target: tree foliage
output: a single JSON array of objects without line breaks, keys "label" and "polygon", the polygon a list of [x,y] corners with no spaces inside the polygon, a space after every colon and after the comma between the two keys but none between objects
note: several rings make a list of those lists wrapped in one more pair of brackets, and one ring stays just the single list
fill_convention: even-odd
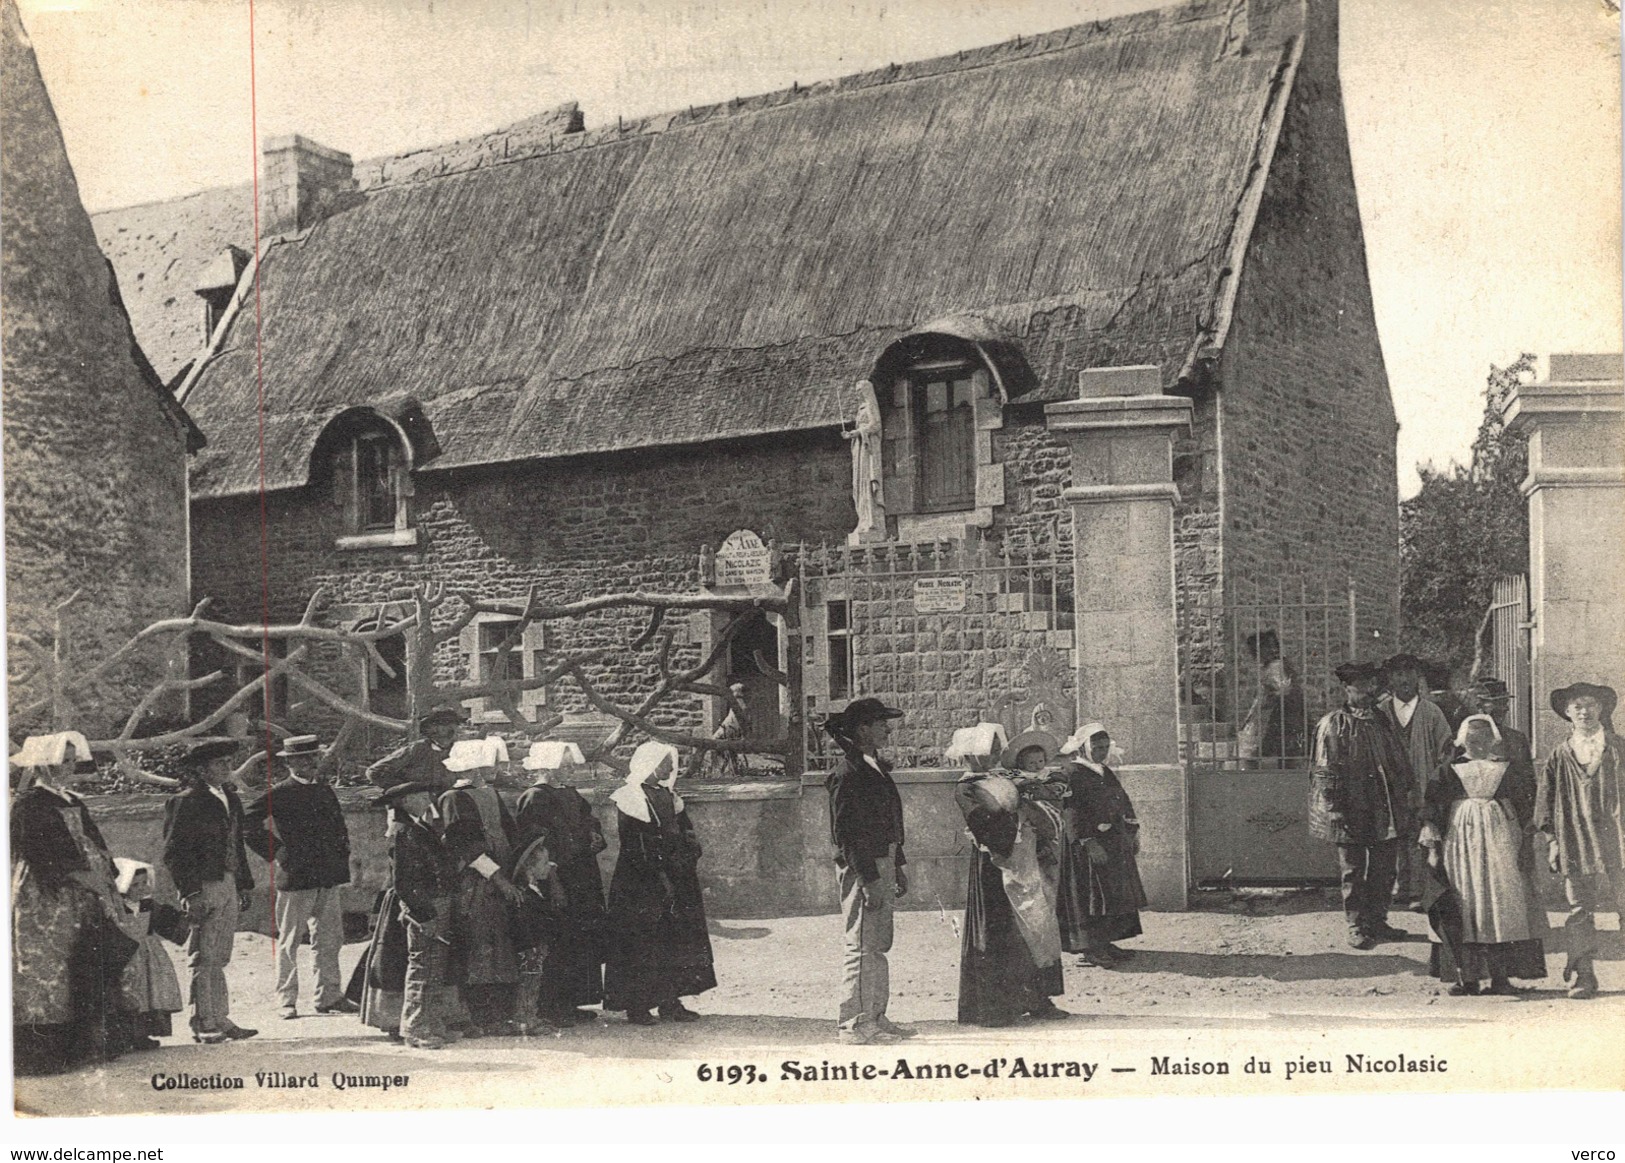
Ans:
[{"label": "tree foliage", "polygon": [[1528,467],[1525,440],[1507,435],[1502,411],[1513,389],[1532,378],[1535,356],[1526,352],[1506,368],[1491,367],[1484,394],[1484,411],[1468,464],[1420,465],[1421,490],[1400,506],[1400,537],[1402,642],[1415,654],[1448,663],[1454,676],[1464,677],[1473,664],[1477,631],[1492,598],[1493,584],[1502,576],[1528,572],[1528,506],[1520,488]]}]

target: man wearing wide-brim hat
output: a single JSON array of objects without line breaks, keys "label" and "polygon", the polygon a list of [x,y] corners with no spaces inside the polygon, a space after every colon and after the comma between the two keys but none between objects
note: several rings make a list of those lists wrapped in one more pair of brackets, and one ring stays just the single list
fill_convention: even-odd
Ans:
[{"label": "man wearing wide-brim hat", "polygon": [[903,714],[870,697],[857,699],[825,721],[824,728],[840,746],[844,756],[827,781],[832,839],[845,926],[845,951],[843,985],[838,1015],[841,1041],[859,1044],[891,1043],[914,1032],[889,1020],[889,968],[886,956],[892,946],[894,901],[908,892],[902,802],[888,764],[878,756],[890,737],[890,724]]},{"label": "man wearing wide-brim hat", "polygon": [[1323,716],[1316,728],[1309,806],[1309,830],[1313,837],[1337,845],[1349,945],[1368,950],[1380,942],[1403,940],[1409,935],[1386,922],[1396,873],[1397,847],[1410,819],[1409,792],[1414,781],[1405,747],[1386,718],[1376,711],[1382,670],[1375,662],[1347,661],[1336,668],[1335,675],[1344,688],[1344,705]]},{"label": "man wearing wide-brim hat", "polygon": [[371,765],[366,772],[369,782],[382,790],[407,782],[423,782],[435,784],[443,791],[449,788],[454,780],[444,765],[465,718],[460,709],[449,706],[439,706],[418,717],[417,725],[421,738],[393,752]]},{"label": "man wearing wide-brim hat", "polygon": [[254,885],[243,840],[243,810],[236,792],[230,785],[238,744],[228,739],[194,744],[182,759],[183,790],[166,801],[163,861],[182,900],[191,930],[187,945],[193,1039],[209,1045],[252,1036],[258,1031],[238,1026],[231,1019],[225,967],[231,960],[239,912],[248,907]]},{"label": "man wearing wide-brim hat", "polygon": [[297,952],[307,930],[314,955],[316,981],[315,1006],[317,1013],[354,1013],[360,1007],[345,998],[338,960],[343,941],[342,887],[350,881],[350,846],[343,810],[333,788],[324,777],[323,753],[316,735],[289,736],[274,757],[288,773],[245,806],[245,840],[250,847],[275,867],[271,898],[276,931],[276,987],[282,1019],[297,1017],[298,981]]},{"label": "man wearing wide-brim hat", "polygon": [[1598,947],[1594,915],[1599,906],[1619,911],[1625,892],[1625,824],[1622,820],[1622,799],[1625,795],[1625,742],[1611,730],[1611,715],[1618,701],[1614,688],[1581,681],[1551,692],[1550,708],[1572,725],[1569,737],[1556,746],[1544,765],[1538,785],[1534,827],[1548,839],[1547,866],[1563,878],[1570,911],[1563,930],[1568,955],[1563,972],[1572,998],[1592,998],[1599,989],[1593,965]]}]

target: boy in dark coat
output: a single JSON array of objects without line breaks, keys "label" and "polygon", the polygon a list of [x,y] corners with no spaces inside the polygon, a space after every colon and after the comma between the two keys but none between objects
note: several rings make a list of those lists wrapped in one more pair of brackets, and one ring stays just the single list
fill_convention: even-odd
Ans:
[{"label": "boy in dark coat", "polygon": [[1564,927],[1567,956],[1563,974],[1572,999],[1594,998],[1598,988],[1593,963],[1598,949],[1594,913],[1610,904],[1617,913],[1625,896],[1625,742],[1611,730],[1611,716],[1618,698],[1611,687],[1581,682],[1552,692],[1551,709],[1572,724],[1571,735],[1556,747],[1544,765],[1538,782],[1534,827],[1547,838],[1547,862],[1551,871],[1562,876],[1570,911]]},{"label": "boy in dark coat", "polygon": [[243,809],[236,793],[228,784],[237,745],[227,740],[195,745],[184,758],[186,789],[166,801],[163,858],[192,928],[187,947],[194,1040],[210,1045],[254,1036],[258,1031],[236,1025],[229,1017],[229,995],[224,969],[231,959],[240,910],[248,907],[253,882],[243,841]]},{"label": "boy in dark coat", "polygon": [[446,972],[452,899],[457,886],[458,868],[442,844],[434,785],[408,782],[387,790],[376,802],[390,808],[391,885],[407,941],[399,1032],[404,1041],[413,1047],[432,1050],[442,1048],[450,1035],[446,1027]]}]

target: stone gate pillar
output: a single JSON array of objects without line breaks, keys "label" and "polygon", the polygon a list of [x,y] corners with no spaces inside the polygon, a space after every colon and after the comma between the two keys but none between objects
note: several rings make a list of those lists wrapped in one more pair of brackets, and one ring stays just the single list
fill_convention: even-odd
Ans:
[{"label": "stone gate pillar", "polygon": [[1172,439],[1190,427],[1192,406],[1188,399],[1163,395],[1158,367],[1093,368],[1080,374],[1080,398],[1046,406],[1047,427],[1070,446],[1071,485],[1063,494],[1073,518],[1076,621],[1076,683],[1079,723],[1093,719],[1103,722],[1125,749],[1127,762],[1116,770],[1136,806],[1141,825],[1140,871],[1153,907],[1174,910],[1186,907],[1188,876],[1185,772],[1179,756],[1178,683],[1172,511],[1179,495],[1172,481]]},{"label": "stone gate pillar", "polygon": [[1621,355],[1551,355],[1548,381],[1518,387],[1504,409],[1510,432],[1528,434],[1528,475],[1522,488],[1528,498],[1530,527],[1531,668],[1533,744],[1538,761],[1567,734],[1567,724],[1549,709],[1549,692],[1579,680],[1625,688],[1625,587],[1621,583],[1621,562],[1625,562],[1625,393]]}]

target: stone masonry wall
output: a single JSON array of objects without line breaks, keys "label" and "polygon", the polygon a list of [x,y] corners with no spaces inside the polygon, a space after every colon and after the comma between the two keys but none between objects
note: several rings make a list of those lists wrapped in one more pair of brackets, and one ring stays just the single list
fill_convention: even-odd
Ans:
[{"label": "stone masonry wall", "polygon": [[[341,514],[326,483],[267,497],[268,591],[263,600],[273,621],[296,621],[314,589],[324,587],[331,612],[355,618],[426,580],[485,599],[522,600],[533,584],[544,602],[562,602],[623,590],[696,591],[701,543],[716,547],[730,532],[744,527],[781,542],[837,540],[854,523],[847,447],[834,432],[749,443],[581,461],[532,463],[485,470],[418,474],[412,514],[421,542],[410,549],[338,550]],[[218,616],[258,622],[262,606],[258,498],[198,501],[194,508],[194,588],[215,600]],[[652,648],[633,655],[624,645],[643,625],[646,613],[630,612],[550,624],[544,650],[615,647],[611,658],[588,673],[601,693],[623,705],[634,703],[657,679]],[[360,684],[357,664],[329,653],[311,669],[351,692]],[[469,663],[457,642],[448,642],[436,656],[437,683],[462,681]],[[694,699],[670,705],[656,720],[693,729],[703,725],[703,707]],[[572,683],[548,691],[548,707],[563,713],[587,709]],[[698,660],[699,641],[673,653],[678,665]],[[448,602],[446,622],[461,609]]]},{"label": "stone masonry wall", "polygon": [[[1221,362],[1225,588],[1228,598],[1271,592],[1279,579],[1293,592],[1299,579],[1342,595],[1351,576],[1357,589],[1359,653],[1372,658],[1397,650],[1398,564],[1397,427],[1373,314],[1362,232],[1337,77],[1335,27],[1326,35],[1312,36],[1287,114],[1241,278],[1234,319]],[[1323,676],[1305,675],[1310,703],[1326,698]],[[1347,651],[1345,628],[1332,645],[1339,655]]]},{"label": "stone masonry wall", "polygon": [[[36,635],[49,650],[54,607],[77,591],[80,599],[64,613],[67,662],[77,670],[105,656],[151,621],[184,613],[186,600],[186,435],[138,353],[113,280],[79,196],[55,117],[13,4],[3,6],[3,63],[8,86],[0,111],[0,198],[6,206],[0,229],[4,295],[0,326],[4,389],[5,553],[9,632]],[[117,728],[149,681],[162,673],[161,659],[149,653],[113,676],[105,690],[76,696],[63,724],[96,736]],[[18,717],[18,708],[46,694],[46,674],[18,675],[28,656],[14,645],[11,653],[10,728],[15,736],[48,724],[39,716]]]}]

